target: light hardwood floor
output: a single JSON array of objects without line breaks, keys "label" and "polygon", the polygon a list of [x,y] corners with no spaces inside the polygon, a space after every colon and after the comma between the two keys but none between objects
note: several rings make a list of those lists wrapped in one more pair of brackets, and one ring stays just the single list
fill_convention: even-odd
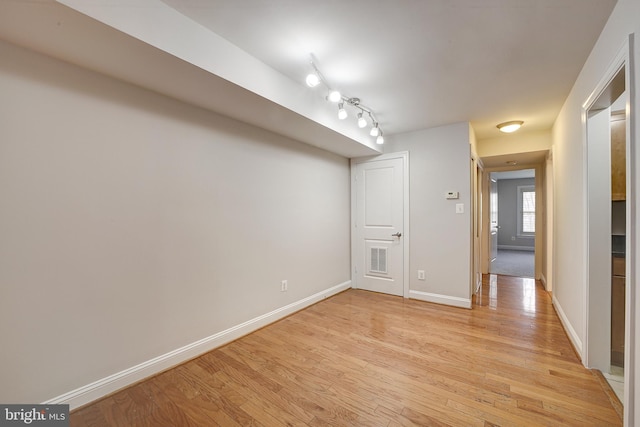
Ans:
[{"label": "light hardwood floor", "polygon": [[473,310],[449,307],[358,290],[346,291],[227,345],[72,413],[71,426],[285,426],[434,426],[621,425],[621,421],[597,377],[581,365],[563,331],[548,294],[534,280],[492,276],[485,278],[481,295],[474,302]]}]

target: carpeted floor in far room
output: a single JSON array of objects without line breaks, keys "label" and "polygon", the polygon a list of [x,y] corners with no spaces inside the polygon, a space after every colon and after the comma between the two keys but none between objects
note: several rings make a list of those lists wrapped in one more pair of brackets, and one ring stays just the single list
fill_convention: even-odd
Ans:
[{"label": "carpeted floor in far room", "polygon": [[491,263],[490,268],[490,273],[495,274],[529,278],[534,278],[534,251],[508,250],[498,250],[498,254],[496,260]]}]

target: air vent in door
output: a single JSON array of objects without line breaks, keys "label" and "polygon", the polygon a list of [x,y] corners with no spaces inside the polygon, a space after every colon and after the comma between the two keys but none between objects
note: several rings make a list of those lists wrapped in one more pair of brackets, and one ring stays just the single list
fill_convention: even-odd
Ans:
[{"label": "air vent in door", "polygon": [[371,247],[370,262],[369,268],[370,272],[381,273],[387,273],[387,248],[383,247]]}]

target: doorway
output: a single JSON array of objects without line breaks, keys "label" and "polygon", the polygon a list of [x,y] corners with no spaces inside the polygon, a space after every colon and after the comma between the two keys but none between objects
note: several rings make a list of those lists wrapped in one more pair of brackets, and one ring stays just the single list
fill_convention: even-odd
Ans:
[{"label": "doorway", "polygon": [[408,198],[408,152],[401,152],[364,159],[352,159],[351,169],[352,185],[352,255],[353,263],[352,284],[355,288],[407,297],[409,293],[408,280]]},{"label": "doorway", "polygon": [[587,240],[586,307],[585,366],[601,370],[620,399],[624,402],[624,363],[629,334],[626,330],[629,306],[630,289],[626,284],[628,257],[626,237],[630,217],[627,205],[626,166],[630,146],[627,136],[627,116],[626,65],[622,59],[605,83],[596,91],[585,105],[587,169],[586,180],[586,236]]},{"label": "doorway", "polygon": [[490,183],[490,254],[489,273],[494,274],[527,278],[535,278],[536,198],[535,169],[523,169],[514,171],[496,172],[491,172],[489,177]]}]

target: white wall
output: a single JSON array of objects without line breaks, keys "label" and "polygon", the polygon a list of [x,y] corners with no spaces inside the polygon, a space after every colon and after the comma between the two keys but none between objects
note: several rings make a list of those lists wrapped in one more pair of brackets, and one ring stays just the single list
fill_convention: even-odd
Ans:
[{"label": "white wall", "polygon": [[[349,167],[347,159],[5,43],[0,41],[0,318],[0,402],[41,402],[86,385],[337,286],[350,278]],[[287,278],[289,291],[280,293],[280,281]]]},{"label": "white wall", "polygon": [[[470,307],[471,253],[471,159],[469,123],[459,123],[420,131],[395,135],[385,152],[409,151],[410,187],[410,297],[465,307]],[[461,197],[457,200],[448,200],[444,197],[448,191],[457,191]],[[464,214],[456,214],[455,206],[460,203],[464,204]],[[425,270],[425,281],[417,279],[417,270]]]},{"label": "white wall", "polygon": [[[582,121],[582,106],[604,76],[631,33],[636,33],[634,49],[636,65],[632,69],[636,83],[640,81],[640,70],[637,66],[640,50],[637,37],[640,32],[640,2],[636,0],[619,0],[610,18],[580,74],[557,119],[553,129],[553,171],[555,186],[555,222],[554,301],[568,328],[569,333],[579,346],[585,339],[585,274],[586,268],[584,255],[586,250],[584,210],[585,206],[584,189],[584,137],[585,127]],[[625,423],[632,426],[640,413],[640,393],[627,393],[625,404]],[[627,373],[637,384],[638,374],[634,367],[638,361],[639,348],[632,346],[631,363],[625,363]],[[633,128],[640,118],[640,110],[637,99],[637,88],[630,93]],[[637,174],[633,177],[631,199],[637,201],[637,191],[640,181]],[[640,272],[634,267],[634,276],[628,278],[627,287],[633,287],[640,277]],[[632,220],[635,231],[640,225],[640,221],[637,215]],[[632,330],[638,331],[638,320],[632,318]],[[636,239],[632,245],[636,255],[640,245]],[[632,144],[637,145],[637,133],[632,133]],[[638,150],[632,162],[640,162]],[[633,299],[632,304],[638,306],[638,299]],[[627,387],[632,386],[631,382],[627,381]],[[631,261],[637,263],[637,257]]]}]

